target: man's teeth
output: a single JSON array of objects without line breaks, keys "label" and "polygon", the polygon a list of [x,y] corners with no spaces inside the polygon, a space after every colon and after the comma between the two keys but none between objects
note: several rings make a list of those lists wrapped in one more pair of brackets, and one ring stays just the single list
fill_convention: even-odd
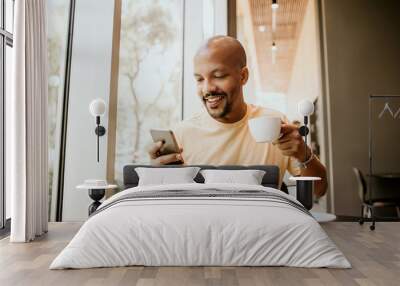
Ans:
[{"label": "man's teeth", "polygon": [[221,99],[223,97],[219,96],[214,96],[210,98],[207,98],[207,101],[210,102],[215,102]]}]

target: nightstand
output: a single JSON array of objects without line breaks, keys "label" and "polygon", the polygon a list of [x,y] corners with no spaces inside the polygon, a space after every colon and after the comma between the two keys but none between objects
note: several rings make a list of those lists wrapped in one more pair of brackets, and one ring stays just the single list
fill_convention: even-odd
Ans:
[{"label": "nightstand", "polygon": [[115,189],[119,186],[110,184],[99,186],[94,185],[82,184],[83,185],[79,185],[75,188],[79,189],[83,189],[88,190],[88,194],[91,199],[95,201],[89,206],[88,211],[89,216],[94,212],[97,210],[97,209],[101,204],[100,200],[104,197],[106,188],[107,189]]}]

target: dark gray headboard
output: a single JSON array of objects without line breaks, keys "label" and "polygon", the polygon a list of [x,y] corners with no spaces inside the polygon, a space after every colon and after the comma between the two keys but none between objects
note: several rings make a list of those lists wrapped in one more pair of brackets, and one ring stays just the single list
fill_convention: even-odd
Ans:
[{"label": "dark gray headboard", "polygon": [[[278,188],[279,182],[279,167],[272,165],[253,165],[249,166],[235,165],[221,165],[217,166],[205,165],[185,165],[187,166],[179,165],[156,166],[144,165],[125,165],[123,171],[123,175],[124,189],[134,187],[138,185],[139,178],[135,170],[136,167],[148,167],[152,168],[155,167],[159,168],[162,167],[175,168],[192,166],[196,166],[202,169],[218,169],[235,170],[239,170],[254,169],[267,171],[262,180],[262,185],[267,187]],[[198,183],[204,183],[204,179],[200,173],[194,179]]]}]

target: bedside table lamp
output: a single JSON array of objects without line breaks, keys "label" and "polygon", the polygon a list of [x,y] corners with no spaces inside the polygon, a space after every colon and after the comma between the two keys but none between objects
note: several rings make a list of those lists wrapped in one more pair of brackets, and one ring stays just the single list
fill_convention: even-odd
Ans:
[{"label": "bedside table lamp", "polygon": [[102,126],[100,124],[100,116],[104,115],[106,108],[106,106],[105,101],[99,98],[92,101],[89,106],[90,113],[96,118],[96,124],[95,133],[97,136],[97,162],[99,162],[99,137],[104,135],[106,133],[106,129]]},{"label": "bedside table lamp", "polygon": [[[299,176],[297,177],[292,177],[289,179],[296,182],[296,197],[298,201],[300,201],[309,211],[313,205],[313,201],[314,181],[322,179],[319,177],[311,177]],[[298,111],[300,115],[304,117],[304,125],[299,128],[300,135],[304,137],[305,145],[305,159],[307,156],[307,136],[309,132],[308,125],[308,118],[314,111],[314,104],[309,100],[302,100],[298,105]],[[305,169],[306,168],[305,164],[312,158],[313,154],[311,152],[311,157],[305,161],[307,162],[302,164]]]}]

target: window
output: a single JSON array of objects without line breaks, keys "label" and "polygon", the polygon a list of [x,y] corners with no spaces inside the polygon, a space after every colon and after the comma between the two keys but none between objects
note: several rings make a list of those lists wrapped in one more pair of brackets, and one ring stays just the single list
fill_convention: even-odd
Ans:
[{"label": "window", "polygon": [[0,61],[1,65],[0,72],[0,228],[3,229],[6,225],[6,221],[11,218],[10,205],[10,193],[6,191],[5,184],[5,127],[5,117],[6,95],[10,95],[11,89],[12,57],[13,35],[14,7],[14,0],[1,0],[0,5]]},{"label": "window", "polygon": [[132,0],[123,0],[122,5],[120,55],[117,118],[116,143],[115,174],[116,180],[121,183],[123,166],[128,163],[149,163],[149,158],[146,150],[152,141],[149,132],[150,128],[168,129],[180,121],[182,117],[182,70],[183,48],[183,0],[158,1]]},{"label": "window", "polygon": [[[86,219],[90,199],[85,192],[77,192],[74,187],[88,178],[104,178],[121,183],[123,165],[134,163],[148,163],[147,147],[151,140],[149,128],[171,128],[183,118],[189,117],[203,107],[196,94],[192,66],[192,57],[206,35],[226,33],[226,0],[204,2],[196,0],[130,0],[104,1],[48,0],[49,104],[49,167],[51,207],[51,220],[74,221]],[[106,135],[100,138],[100,163],[96,159],[95,136],[94,132],[95,122],[88,109],[89,101],[99,97],[104,99],[109,110],[100,121],[106,128]],[[119,66],[111,67],[115,59]],[[112,46],[118,44],[119,48],[113,51]],[[112,82],[117,89],[110,88]],[[210,4],[216,5],[212,10]]]},{"label": "window", "polygon": [[58,168],[60,157],[60,140],[62,121],[63,99],[64,91],[66,56],[70,7],[70,0],[47,0],[48,30],[48,120],[48,149],[49,195],[49,217],[51,221],[56,221],[56,211],[58,183]]}]

